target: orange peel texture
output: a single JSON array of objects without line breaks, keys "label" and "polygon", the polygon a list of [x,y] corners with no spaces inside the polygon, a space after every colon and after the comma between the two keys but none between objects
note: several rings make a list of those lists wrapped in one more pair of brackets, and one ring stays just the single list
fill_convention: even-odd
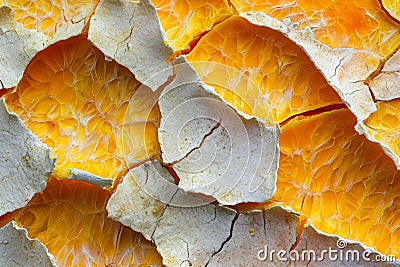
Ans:
[{"label": "orange peel texture", "polygon": [[309,26],[314,34],[316,39],[332,48],[354,48],[374,52],[383,58],[392,53],[400,43],[400,27],[385,12],[382,8],[378,0],[366,0],[361,3],[356,0],[345,1],[339,0],[325,0],[321,1],[299,0],[270,0],[266,1],[262,0],[232,0],[233,5],[240,11],[245,12],[253,11],[258,12],[263,12],[270,16],[280,20],[288,18],[293,22],[300,23],[300,27]]},{"label": "orange peel texture", "polygon": [[223,0],[179,0],[175,1],[161,0],[156,0],[152,1],[156,8],[160,21],[172,48],[176,51],[187,49],[192,40],[204,32],[211,29],[215,22],[222,20],[231,14],[227,1]]},{"label": "orange peel texture", "polygon": [[74,168],[89,172],[104,178],[108,177],[115,178],[119,173],[127,168],[127,164],[143,159],[158,153],[158,147],[157,130],[159,118],[158,106],[153,107],[152,97],[153,93],[149,88],[141,89],[139,95],[134,94],[141,85],[127,68],[121,66],[114,61],[107,61],[102,53],[82,37],[76,37],[55,44],[38,54],[29,64],[22,79],[14,93],[6,96],[6,102],[10,110],[16,113],[30,130],[44,143],[53,149],[57,156],[56,167],[54,173],[59,178],[68,177],[70,168]]},{"label": "orange peel texture", "polygon": [[277,191],[272,200],[297,212],[309,218],[309,222],[323,232],[358,241],[386,255],[400,256],[400,230],[398,226],[400,222],[400,174],[393,162],[382,150],[378,144],[368,141],[363,135],[359,135],[354,129],[356,118],[346,108],[308,117],[297,117],[282,127],[282,134],[280,140],[281,153],[280,166],[278,173]]},{"label": "orange peel texture", "polygon": [[395,99],[388,101],[381,101],[376,104],[378,110],[369,116],[364,122],[366,126],[368,134],[375,140],[389,148],[400,159],[400,99]]},{"label": "orange peel texture", "polygon": [[[280,146],[281,150],[276,193],[268,203],[241,203],[236,208],[242,212],[278,205],[299,213],[301,221],[298,225],[298,236],[309,223],[322,232],[357,241],[382,253],[400,258],[400,172],[378,144],[355,132],[356,118],[344,105],[341,99],[302,49],[278,31],[252,24],[240,16],[239,12],[262,12],[280,21],[290,20],[295,31],[310,27],[315,39],[332,48],[353,48],[371,54],[371,60],[381,61],[377,71],[365,66],[369,73],[365,84],[382,70],[378,70],[400,48],[399,1],[387,0],[344,0],[153,0],[167,39],[164,44],[172,46],[175,52],[170,61],[183,54],[197,72],[201,80],[214,87],[217,93],[240,111],[281,125]],[[30,130],[45,144],[51,147],[57,158],[54,174],[43,193],[36,195],[26,207],[0,217],[0,226],[13,219],[27,229],[30,237],[39,239],[55,257],[58,266],[162,266],[162,260],[154,245],[132,229],[108,218],[106,208],[111,192],[81,181],[64,180],[74,168],[105,178],[113,178],[116,186],[132,166],[140,165],[148,159],[161,159],[157,133],[161,115],[154,100],[158,95],[137,81],[131,71],[106,56],[86,39],[90,25],[88,21],[99,1],[95,0],[0,0],[0,4],[11,7],[15,21],[27,29],[35,30],[46,35],[63,37],[59,29],[76,34],[73,23],[82,26],[81,35],[54,44],[37,54],[30,62],[17,87],[0,90],[0,98],[4,98],[10,111],[16,113]],[[370,138],[387,147],[400,158],[400,98],[388,101],[376,101],[377,111],[363,121]],[[346,70],[339,73],[344,76],[358,70],[351,64],[345,64]]]},{"label": "orange peel texture", "polygon": [[40,1],[32,0],[2,0],[0,4],[6,4],[14,10],[14,20],[22,24],[26,29],[34,29],[39,32],[41,32],[49,36],[53,36],[57,31],[57,30],[65,25],[69,22],[73,24],[86,20],[94,7],[97,1],[93,0],[82,0],[78,1],[66,0],[38,0]]},{"label": "orange peel texture", "polygon": [[381,0],[383,6],[386,11],[398,22],[400,22],[400,2],[396,0]]},{"label": "orange peel texture", "polygon": [[142,235],[123,225],[108,218],[105,207],[110,196],[109,192],[84,182],[51,179],[42,194],[37,194],[26,207],[17,211],[8,218],[16,221],[18,225],[27,229],[30,238],[36,238],[46,246],[55,259],[58,266],[162,266],[162,259],[153,244],[145,239]]},{"label": "orange peel texture", "polygon": [[[324,78],[304,52],[295,44],[279,32],[263,27],[253,25],[243,18],[233,17],[213,27],[215,28],[204,36],[187,57],[188,61],[193,65],[202,80],[216,88],[216,92],[226,100],[240,110],[250,115],[255,115],[264,120],[270,120],[272,115],[272,121],[281,122],[294,115],[329,105],[342,103],[341,99],[333,89],[329,86]],[[267,114],[269,109],[271,114]]]}]

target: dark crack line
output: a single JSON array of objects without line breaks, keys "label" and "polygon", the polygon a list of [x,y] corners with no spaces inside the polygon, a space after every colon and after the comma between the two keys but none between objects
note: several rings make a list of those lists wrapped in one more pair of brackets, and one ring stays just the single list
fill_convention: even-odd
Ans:
[{"label": "dark crack line", "polygon": [[[351,84],[364,83],[364,80],[357,80],[353,81],[348,82]],[[363,91],[361,90],[354,90],[356,91],[352,91],[352,92],[348,94],[352,94],[354,92],[359,91]]]},{"label": "dark crack line", "polygon": [[386,62],[392,58],[400,49],[400,43],[394,50],[383,59],[381,59],[377,69],[370,74],[364,81],[364,84],[368,85],[380,74],[381,74],[383,69],[386,64]]},{"label": "dark crack line", "polygon": [[161,162],[161,164],[169,173],[173,178],[176,185],[178,185],[180,181],[180,178],[176,172],[173,168],[174,167],[170,164],[165,164]]},{"label": "dark crack line", "polygon": [[370,85],[369,84],[368,82],[366,85],[368,88],[370,94],[372,98],[374,103],[377,103],[378,102],[374,93]]},{"label": "dark crack line", "polygon": [[135,5],[131,16],[129,20],[130,30],[129,34],[121,41],[119,42],[117,42],[117,47],[114,53],[114,54],[113,58],[115,59],[117,54],[120,49],[121,45],[122,45],[125,43],[128,52],[130,50],[129,45],[129,39],[131,39],[134,29],[134,25],[133,21],[135,17],[137,8],[137,5]]},{"label": "dark crack line", "polygon": [[157,100],[161,94],[166,87],[172,83],[175,79],[177,75],[176,64],[175,62],[171,62],[172,66],[172,73],[163,84],[160,85],[155,92],[156,92],[158,97],[157,96]]},{"label": "dark crack line", "polygon": [[144,185],[147,185],[148,180],[149,176],[149,174],[150,173],[146,172],[146,177]]},{"label": "dark crack line", "polygon": [[233,219],[231,224],[229,236],[223,241],[219,249],[212,254],[210,258],[204,266],[207,267],[211,261],[214,256],[221,252],[224,247],[231,239],[233,235],[233,232],[234,226],[236,222],[240,215],[240,213],[236,213],[234,218]]},{"label": "dark crack line", "polygon": [[140,166],[148,162],[154,161],[156,158],[156,156],[152,156],[150,157],[145,159],[141,161],[134,163],[130,165],[124,170],[120,172],[114,180],[113,183],[112,187],[110,189],[111,193],[115,193],[114,192],[119,184],[120,184],[124,176],[128,174],[130,170],[131,170]]},{"label": "dark crack line", "polygon": [[264,234],[265,236],[267,232],[266,229],[267,224],[266,219],[266,210],[264,209],[262,210],[263,222],[263,226]]},{"label": "dark crack line", "polygon": [[216,125],[212,127],[208,133],[204,135],[199,145],[193,148],[182,157],[182,158],[172,162],[171,165],[174,165],[180,162],[190,156],[190,154],[199,149],[200,149],[203,144],[207,138],[213,134],[215,130],[217,130],[221,125],[221,121],[218,121]]},{"label": "dark crack line", "polygon": [[97,0],[93,8],[86,18],[87,18],[87,21],[84,26],[82,30],[82,33],[86,34],[87,36],[89,31],[91,20],[92,18],[95,13],[100,2],[100,0]]},{"label": "dark crack line", "polygon": [[217,207],[218,206],[214,205],[214,218],[210,221],[215,221],[215,220],[217,217]]},{"label": "dark crack line", "polygon": [[300,213],[303,214],[303,210],[304,204],[306,197],[306,195],[303,195],[300,208]]},{"label": "dark crack line", "polygon": [[159,225],[159,224],[163,218],[164,215],[166,210],[170,207],[170,204],[173,200],[175,196],[179,191],[179,189],[177,189],[168,202],[165,206],[163,210],[161,215],[160,216],[157,220],[156,224],[150,238],[153,243],[156,244],[156,243],[153,237]]},{"label": "dark crack line", "polygon": [[321,114],[325,112],[328,112],[336,110],[347,109],[347,106],[343,103],[341,104],[333,104],[321,107],[311,110],[307,111],[297,114],[293,115],[278,124],[281,126],[281,127],[287,124],[291,121],[296,118],[306,117],[310,117],[312,116]]},{"label": "dark crack line", "polygon": [[137,9],[137,5],[135,5],[133,10],[132,15],[129,20],[130,29],[130,33],[129,34],[121,43],[128,41],[132,36],[133,32],[135,26],[133,22],[136,15]]},{"label": "dark crack line", "polygon": [[296,249],[296,248],[299,244],[301,239],[301,235],[302,235],[304,231],[305,225],[307,222],[307,218],[301,217],[300,215],[299,220],[296,226],[296,238],[294,243],[292,243],[289,249],[289,253],[290,252]]},{"label": "dark crack line", "polygon": [[200,32],[194,35],[192,39],[188,44],[186,48],[177,51],[173,53],[169,60],[173,61],[180,56],[190,54],[193,50],[198,44],[200,42],[202,38],[212,31],[213,31],[216,26],[224,22],[233,16],[233,14],[229,14],[231,15],[227,15],[221,19],[214,22],[210,29],[202,32]]},{"label": "dark crack line", "polygon": [[334,74],[330,77],[328,78],[332,79],[335,75],[336,77],[338,69],[342,64],[343,60],[346,59],[347,56],[345,56],[339,59],[339,63],[338,64],[335,68]]}]

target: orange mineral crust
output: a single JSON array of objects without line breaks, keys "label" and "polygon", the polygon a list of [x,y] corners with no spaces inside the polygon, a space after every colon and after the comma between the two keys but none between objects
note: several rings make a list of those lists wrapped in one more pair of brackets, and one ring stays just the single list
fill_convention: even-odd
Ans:
[{"label": "orange mineral crust", "polygon": [[298,117],[282,127],[282,134],[280,138],[281,158],[278,174],[277,191],[272,200],[297,212],[309,218],[309,222],[321,231],[330,234],[334,234],[347,239],[358,241],[386,255],[400,256],[400,249],[398,245],[400,241],[400,192],[400,174],[393,162],[382,150],[378,144],[368,141],[363,135],[359,135],[354,129],[356,118],[345,108],[308,117]]},{"label": "orange mineral crust", "polygon": [[[400,256],[400,112],[398,56],[400,49],[400,0],[109,0],[0,0],[0,104],[8,107],[1,110],[0,147],[0,208],[7,203],[24,203],[4,210],[0,219],[0,227],[5,234],[26,233],[22,241],[32,244],[26,237],[37,238],[54,257],[58,266],[173,266],[233,265],[281,265],[278,261],[252,263],[257,253],[250,251],[268,244],[285,244],[285,251],[325,246],[328,241],[333,249],[337,238],[355,241],[387,256]],[[28,263],[33,253],[20,253],[20,246],[2,236],[0,240],[0,262],[13,262],[16,257]],[[249,180],[260,180],[260,198],[244,198]],[[240,183],[218,178],[232,167],[246,176]],[[236,158],[244,167],[229,165],[226,170],[219,166]],[[214,186],[214,177],[227,182],[228,189],[216,195],[225,184]],[[176,182],[170,189],[156,177]],[[19,147],[11,141],[29,135]],[[193,196],[214,202],[202,206]],[[169,161],[168,150],[182,152]],[[181,110],[190,100],[204,100]],[[198,169],[184,172],[184,162]],[[207,163],[214,168],[207,170],[196,162]],[[229,105],[234,106],[234,117],[225,116],[231,111]],[[222,107],[206,103],[205,96]],[[326,266],[344,265],[331,260]],[[249,157],[244,155],[247,141],[249,145]],[[312,225],[319,234],[309,234]],[[226,130],[232,124],[232,137]],[[14,258],[3,257],[10,251]],[[247,118],[243,113],[260,118]],[[240,135],[241,124],[246,132]],[[29,194],[20,194],[31,187]]]},{"label": "orange mineral crust", "polygon": [[400,99],[395,99],[388,101],[381,101],[377,103],[377,111],[374,113],[367,119],[363,122],[366,126],[369,137],[370,136],[375,140],[387,147],[400,159]]},{"label": "orange mineral crust", "polygon": [[189,48],[191,42],[200,36],[204,32],[210,30],[215,23],[225,18],[231,14],[230,9],[226,0],[179,0],[175,1],[161,0],[154,0],[152,1],[156,8],[160,21],[172,48],[177,51]]},{"label": "orange mineral crust", "polygon": [[0,5],[5,4],[14,10],[14,20],[22,24],[26,29],[34,29],[39,32],[41,32],[49,36],[53,36],[57,31],[59,29],[68,23],[75,24],[81,22],[81,21],[86,22],[97,1],[93,0],[81,0],[79,1],[65,0],[0,0]]},{"label": "orange mineral crust", "polygon": [[6,96],[6,102],[10,110],[16,113],[30,130],[44,143],[53,149],[57,157],[55,173],[57,177],[64,178],[69,175],[69,169],[74,168],[89,172],[97,176],[114,178],[130,164],[153,155],[158,152],[157,129],[159,117],[158,107],[153,107],[153,92],[148,88],[141,89],[140,94],[134,95],[140,84],[129,70],[121,66],[114,61],[106,60],[105,56],[88,41],[82,37],[76,37],[55,44],[40,53],[31,61],[14,93]]},{"label": "orange mineral crust", "polygon": [[[393,53],[400,43],[400,27],[384,10],[378,0],[367,0],[362,2],[355,0],[346,1],[338,0],[325,0],[321,1],[299,0],[231,0],[232,4],[240,11],[245,12],[253,11],[266,13],[266,14],[279,20],[290,19],[291,21],[300,23],[300,27],[309,26],[314,34],[315,38],[325,44],[333,48],[354,48],[374,52],[383,57]],[[384,2],[396,2],[395,0],[391,1],[382,1]]]},{"label": "orange mineral crust", "polygon": [[384,9],[392,16],[395,21],[400,22],[400,2],[397,0],[380,0]]},{"label": "orange mineral crust", "polygon": [[216,86],[216,91],[227,101],[240,110],[251,115],[256,115],[265,120],[269,120],[271,115],[274,121],[281,122],[294,115],[329,105],[342,103],[336,92],[329,86],[324,78],[304,52],[290,40],[278,32],[267,28],[253,25],[243,18],[232,17],[214,27],[212,31],[203,36],[199,42],[187,57],[188,61],[193,65],[202,80],[212,86]]},{"label": "orange mineral crust", "polygon": [[59,180],[52,178],[44,192],[35,196],[26,207],[15,212],[9,219],[15,220],[18,225],[27,229],[30,238],[36,238],[44,244],[55,258],[57,266],[162,266],[162,261],[153,244],[146,240],[142,235],[123,225],[108,218],[105,208],[110,196],[109,192],[84,182],[76,181]]}]

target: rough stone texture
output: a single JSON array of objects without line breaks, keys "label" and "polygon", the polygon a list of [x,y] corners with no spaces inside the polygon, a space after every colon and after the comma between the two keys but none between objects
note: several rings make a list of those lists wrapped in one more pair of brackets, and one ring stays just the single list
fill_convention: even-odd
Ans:
[{"label": "rough stone texture", "polygon": [[29,62],[37,52],[44,49],[44,42],[46,41],[47,37],[43,34],[27,30],[13,20],[11,7],[3,6],[0,9],[0,54],[2,55],[0,58],[0,80],[4,88],[10,88],[16,86],[21,78],[25,69]]},{"label": "rough stone texture", "polygon": [[25,206],[35,193],[43,191],[46,186],[48,177],[50,176],[54,167],[55,159],[50,158],[49,148],[40,142],[38,138],[31,133],[23,124],[21,120],[15,115],[9,114],[4,104],[3,100],[0,100],[0,188],[1,192],[0,197],[0,216],[6,213]]},{"label": "rough stone texture", "polygon": [[168,266],[204,266],[230,235],[230,228],[235,216],[234,212],[221,207],[203,202],[177,188],[168,172],[158,162],[151,162],[142,165],[134,169],[124,177],[122,182],[110,199],[107,206],[109,217],[122,223],[141,233],[149,240],[154,242],[163,259],[163,263]]},{"label": "rough stone texture", "polygon": [[[353,243],[331,236],[319,233],[312,226],[306,226],[300,236],[296,240],[297,231],[298,217],[292,213],[279,207],[275,207],[261,212],[256,212],[240,215],[234,225],[231,239],[224,246],[220,252],[214,255],[209,263],[209,266],[223,266],[228,264],[234,266],[348,266],[399,266],[393,262],[377,262],[376,259],[381,256],[375,252],[368,250],[357,243]],[[329,248],[332,251],[329,257]],[[357,254],[360,256],[357,260]]]},{"label": "rough stone texture", "polygon": [[400,49],[390,58],[388,60],[378,75],[370,82],[370,86],[377,100],[391,100],[396,98],[400,98]]},{"label": "rough stone texture", "polygon": [[[232,233],[232,237],[218,254],[214,255],[208,266],[223,266],[228,264],[232,266],[287,266],[288,263],[276,261],[262,261],[263,257],[268,257],[268,251],[275,250],[280,250],[289,251],[290,247],[296,242],[296,226],[298,222],[298,218],[293,214],[280,208],[273,208],[264,212],[254,212],[247,214],[240,214],[234,225]],[[267,254],[264,253],[267,247]]]},{"label": "rough stone texture", "polygon": [[77,23],[68,23],[61,28],[51,37],[34,30],[27,30],[18,23],[13,20],[12,13],[12,9],[7,6],[1,6],[0,9],[0,79],[0,90],[4,88],[11,88],[17,85],[22,77],[27,66],[31,59],[39,52],[43,50],[50,45],[61,40],[64,40],[80,34],[84,27],[84,21]]},{"label": "rough stone texture", "polygon": [[[114,0],[105,0],[100,2],[90,22],[89,33],[88,39],[102,51],[105,55],[114,59],[122,65],[130,69],[138,81],[148,86],[154,91],[165,82],[172,72],[171,64],[166,62],[172,54],[172,49],[165,45],[165,38],[154,7],[149,0],[136,1]],[[162,72],[164,75],[158,74],[164,69],[169,70]],[[157,77],[155,80],[153,76]]]},{"label": "rough stone texture", "polygon": [[113,179],[109,178],[103,178],[99,176],[94,175],[88,172],[77,169],[72,168],[70,171],[70,176],[69,174],[68,179],[73,180],[79,180],[87,182],[100,187],[104,189],[107,188],[111,187],[113,182]]},{"label": "rough stone texture", "polygon": [[28,237],[26,229],[18,227],[15,222],[11,222],[0,229],[0,266],[14,267],[35,266],[41,267],[56,266],[53,255],[50,254],[45,246],[36,239],[31,239]]},{"label": "rough stone texture", "polygon": [[162,118],[159,130],[159,137],[164,163],[171,163],[180,179],[179,186],[187,192],[200,193],[214,197],[220,204],[231,205],[244,202],[262,202],[268,200],[276,190],[275,182],[279,159],[279,149],[278,145],[279,129],[273,126],[268,127],[258,119],[240,113],[218,97],[212,89],[199,81],[192,68],[182,60],[176,67],[176,76],[174,81],[164,89],[158,103],[160,108]]},{"label": "rough stone texture", "polygon": [[[300,237],[300,240],[294,250],[298,253],[292,252],[292,257],[297,261],[291,260],[290,262],[291,266],[302,266],[306,265],[311,267],[326,266],[350,266],[400,266],[400,265],[392,261],[382,262],[378,262],[379,257],[384,256],[363,247],[363,246],[357,243],[340,239],[338,237],[326,235],[318,232],[311,226],[306,226]],[[329,249],[331,249],[331,256],[329,256]],[[315,252],[315,257],[314,259],[313,252]],[[301,256],[303,252],[305,256]],[[296,259],[297,256],[299,260]]]}]

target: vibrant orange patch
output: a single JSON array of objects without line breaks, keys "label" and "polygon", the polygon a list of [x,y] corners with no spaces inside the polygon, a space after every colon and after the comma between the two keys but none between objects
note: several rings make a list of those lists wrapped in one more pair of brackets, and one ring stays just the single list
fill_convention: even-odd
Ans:
[{"label": "vibrant orange patch", "polygon": [[18,225],[27,229],[30,238],[36,238],[43,243],[54,256],[58,266],[162,266],[162,260],[154,245],[148,241],[140,234],[125,226],[108,218],[105,208],[110,196],[109,192],[84,182],[76,181],[51,179],[43,193],[35,196],[26,207],[8,216],[7,220],[15,220]]},{"label": "vibrant orange patch", "polygon": [[156,7],[158,16],[165,31],[170,44],[175,51],[186,49],[195,36],[211,29],[214,23],[225,18],[231,14],[230,9],[226,0],[178,0],[174,1],[158,0],[153,1],[153,3]]},{"label": "vibrant orange patch", "polygon": [[303,118],[298,117],[282,127],[282,134],[280,138],[281,156],[278,174],[277,191],[272,200],[297,212],[309,218],[309,222],[318,229],[329,234],[335,234],[344,238],[358,241],[386,255],[393,255],[400,256],[400,230],[399,226],[400,222],[400,173],[396,168],[393,162],[376,143],[371,142],[354,130],[356,120],[349,110],[343,109]]},{"label": "vibrant orange patch", "polygon": [[324,0],[320,1],[300,0],[271,0],[267,1],[263,0],[231,0],[237,9],[244,12],[252,11],[263,12],[270,16],[280,20],[288,18],[295,22],[299,22],[301,27],[309,26],[313,32],[316,39],[333,48],[342,47],[347,47],[376,52],[380,56],[384,57],[392,53],[400,43],[400,27],[382,9],[378,0],[366,0],[361,3],[356,0],[343,1],[341,0]]},{"label": "vibrant orange patch", "polygon": [[377,103],[377,111],[370,115],[370,117],[364,121],[367,128],[368,134],[372,137],[377,141],[389,148],[396,156],[400,158],[400,99],[395,99],[388,101],[381,101]]},{"label": "vibrant orange patch", "polygon": [[157,129],[159,118],[159,112],[157,107],[153,107],[153,93],[149,88],[141,89],[139,94],[135,94],[140,84],[129,70],[113,61],[108,61],[102,53],[82,37],[76,37],[51,46],[37,55],[29,64],[22,79],[14,93],[6,96],[6,102],[10,110],[16,113],[30,130],[44,143],[53,149],[57,156],[55,175],[60,178],[68,177],[70,168],[76,168],[103,177],[115,178],[121,171],[127,168],[127,164],[143,159],[158,153]]},{"label": "vibrant orange patch", "polygon": [[12,8],[14,12],[14,20],[22,24],[26,29],[34,29],[47,35],[52,36],[54,35],[56,31],[67,24],[67,22],[76,23],[87,20],[89,15],[97,2],[96,0],[86,0],[74,1],[68,0],[64,1],[56,0],[3,0],[0,4],[5,4]]},{"label": "vibrant orange patch", "polygon": [[213,30],[205,35],[187,57],[200,76],[203,81],[215,87],[218,94],[241,111],[251,115],[256,115],[262,119],[267,120],[271,119],[271,114],[274,121],[281,122],[294,115],[329,105],[343,103],[335,91],[329,86],[324,78],[307,56],[299,47],[280,33],[270,29],[253,25],[241,18],[233,17],[216,26]]}]

